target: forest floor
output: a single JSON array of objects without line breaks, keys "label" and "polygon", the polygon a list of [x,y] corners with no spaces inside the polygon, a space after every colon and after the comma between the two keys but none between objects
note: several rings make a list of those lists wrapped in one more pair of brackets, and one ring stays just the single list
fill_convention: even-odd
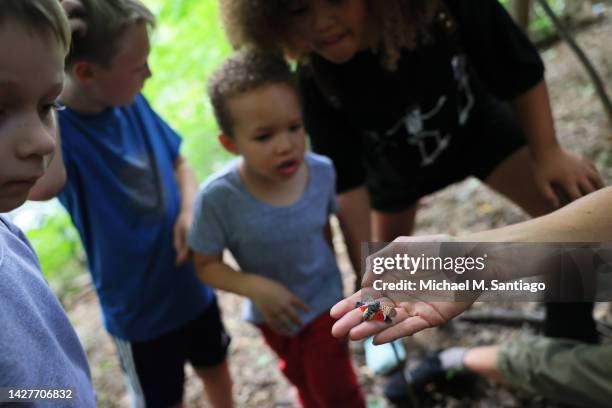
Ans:
[{"label": "forest floor", "polygon": [[[597,96],[583,68],[565,44],[559,43],[541,52],[547,67],[546,76],[553,106],[558,138],[564,147],[584,155],[596,164],[607,184],[612,183],[612,132]],[[218,293],[225,325],[232,337],[229,360],[235,384],[235,399],[239,407],[290,407],[297,406],[294,392],[277,369],[277,359],[265,345],[256,329],[240,320],[242,300],[232,294]],[[416,235],[442,232],[450,234],[458,234],[511,224],[528,218],[520,209],[484,186],[478,180],[470,178],[422,200],[422,207],[418,214]],[[114,345],[101,325],[99,306],[94,293],[87,289],[65,301],[71,320],[75,325],[88,355],[100,407],[129,407],[129,400],[115,353]],[[458,321],[443,329],[427,330],[404,341],[410,362],[428,351],[452,345],[472,346],[495,343],[535,331],[530,327],[509,327],[496,324],[478,324]],[[530,399],[506,388],[481,380],[469,395],[454,395],[433,391],[430,396],[435,406],[443,407],[532,407],[553,406],[545,401]],[[608,9],[604,20],[580,31],[577,35],[577,40],[590,57],[606,83],[612,85],[612,25],[612,9]],[[353,343],[351,347],[360,382],[367,396],[370,408],[391,406],[383,396],[384,377],[374,375],[365,365],[362,343]],[[187,407],[204,407],[208,404],[202,397],[202,386],[189,367],[185,401]],[[481,303],[474,306],[486,310],[491,308],[510,307],[536,312],[541,306],[534,304],[508,305]],[[345,253],[338,244],[338,254],[345,278],[346,288],[353,287]],[[601,319],[609,318],[609,309],[599,304],[595,316]]]}]

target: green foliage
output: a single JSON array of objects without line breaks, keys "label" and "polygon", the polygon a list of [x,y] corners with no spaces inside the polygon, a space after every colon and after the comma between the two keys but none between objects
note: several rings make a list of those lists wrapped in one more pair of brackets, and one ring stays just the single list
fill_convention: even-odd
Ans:
[{"label": "green foliage", "polygon": [[82,255],[83,251],[76,229],[72,226],[69,216],[66,211],[59,209],[52,214],[44,215],[44,219],[40,226],[28,229],[27,236],[35,249],[40,261],[41,268],[56,293],[62,297],[72,292],[75,287],[75,278],[80,275],[83,269]]},{"label": "green foliage", "polygon": [[224,163],[230,157],[220,147],[216,139],[217,129],[206,94],[206,77],[230,51],[221,26],[216,1],[187,0],[173,1],[150,0],[146,2],[158,16],[158,25],[153,34],[150,64],[154,74],[147,82],[144,92],[158,113],[163,117],[180,133],[184,140],[182,151],[194,168],[200,180],[204,178]]}]

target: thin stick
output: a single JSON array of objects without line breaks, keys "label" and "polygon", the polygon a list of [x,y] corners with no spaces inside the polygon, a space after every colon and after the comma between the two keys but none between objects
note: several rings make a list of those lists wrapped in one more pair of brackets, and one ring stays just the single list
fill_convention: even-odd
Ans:
[{"label": "thin stick", "polygon": [[602,103],[604,110],[608,117],[608,125],[612,127],[612,102],[607,94],[602,80],[589,59],[576,42],[573,37],[558,18],[550,7],[546,0],[536,0],[547,15],[559,33],[562,39],[567,42],[585,68],[592,81],[598,95]]}]

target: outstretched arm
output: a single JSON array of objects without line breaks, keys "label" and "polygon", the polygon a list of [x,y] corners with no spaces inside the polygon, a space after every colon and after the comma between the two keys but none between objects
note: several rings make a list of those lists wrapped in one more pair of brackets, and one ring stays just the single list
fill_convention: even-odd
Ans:
[{"label": "outstretched arm", "polygon": [[[582,198],[557,211],[542,217],[499,229],[474,233],[459,237],[460,241],[484,242],[612,242],[612,187],[607,187]],[[360,311],[355,308],[355,303],[362,298],[360,291],[336,304],[331,311],[331,316],[338,319],[332,330],[332,334],[337,337],[349,337],[356,340],[375,334],[374,343],[378,344],[391,341],[401,337],[408,336],[424,329],[441,325],[469,308],[472,302],[403,302],[396,306],[397,315],[393,319],[393,325],[389,327],[387,323],[371,321],[363,322]],[[514,276],[523,276],[524,272],[510,269],[497,272],[510,279]],[[543,273],[533,269],[532,273]],[[424,239],[428,237],[418,237]]]}]

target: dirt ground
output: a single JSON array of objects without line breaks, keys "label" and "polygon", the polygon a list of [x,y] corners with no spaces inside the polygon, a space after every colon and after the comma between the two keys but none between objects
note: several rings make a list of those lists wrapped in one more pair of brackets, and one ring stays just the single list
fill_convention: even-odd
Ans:
[{"label": "dirt ground", "polygon": [[[558,136],[563,146],[580,153],[594,161],[608,184],[612,181],[612,153],[610,146],[612,132],[600,104],[583,68],[565,44],[558,44],[542,52],[547,66],[547,79],[552,100]],[[297,407],[294,392],[279,372],[275,356],[267,349],[258,333],[254,328],[240,320],[241,299],[231,294],[218,293],[226,327],[233,337],[230,352],[231,369],[235,383],[235,399],[239,407]],[[510,224],[526,219],[526,215],[517,207],[485,187],[475,179],[468,179],[423,200],[417,223],[417,235],[440,232],[457,234]],[[91,365],[100,407],[128,407],[129,402],[112,343],[101,325],[99,307],[93,292],[89,291],[68,302],[68,312],[86,349]],[[451,327],[426,331],[406,340],[406,349],[410,361],[428,351],[451,345],[476,346],[513,338],[527,332],[533,332],[531,328],[512,328],[495,325],[476,324],[457,321]],[[511,390],[481,381],[475,395],[456,397],[433,392],[432,397],[439,407],[532,407],[553,406],[543,401],[528,399]],[[580,32],[576,38],[590,57],[607,84],[612,84],[612,26],[612,9],[607,8],[607,19]],[[367,395],[370,407],[389,407],[382,393],[385,378],[376,376],[365,366],[362,344],[353,342],[354,359],[362,386]],[[205,407],[201,385],[188,367],[188,379],[186,387],[186,407]],[[347,288],[352,287],[350,275],[346,271],[346,257],[338,244],[339,257],[346,277]],[[609,309],[599,305],[596,315],[603,319]],[[515,307],[532,310],[539,309],[535,304],[523,304]],[[474,306],[482,308],[501,307],[489,303]]]}]

